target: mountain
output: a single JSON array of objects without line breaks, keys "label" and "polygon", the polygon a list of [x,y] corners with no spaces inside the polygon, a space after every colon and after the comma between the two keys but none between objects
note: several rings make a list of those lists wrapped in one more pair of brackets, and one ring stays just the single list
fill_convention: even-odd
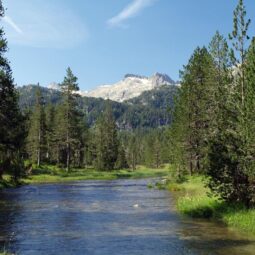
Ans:
[{"label": "mountain", "polygon": [[81,93],[83,96],[99,98],[113,100],[111,101],[121,102],[140,96],[143,92],[151,90],[163,85],[177,85],[177,83],[171,79],[168,75],[164,74],[156,73],[152,76],[148,77],[138,75],[130,74],[125,75],[123,79],[115,84],[109,85],[103,85],[89,92]]},{"label": "mountain", "polygon": [[[139,128],[153,128],[170,124],[171,120],[171,112],[170,110],[173,106],[174,102],[174,98],[177,94],[179,89],[178,86],[170,85],[172,86],[167,85],[163,86],[160,86],[142,93],[137,97],[121,102],[111,101],[114,115],[119,128],[125,130]],[[79,107],[82,112],[86,113],[88,124],[92,126],[105,108],[106,100],[100,98],[86,97],[80,97],[78,103]],[[18,87],[19,97],[19,103],[22,111],[31,110],[35,104],[37,85],[26,85],[28,86]],[[50,103],[57,106],[61,101],[61,91],[44,87],[40,87],[46,105]]]}]

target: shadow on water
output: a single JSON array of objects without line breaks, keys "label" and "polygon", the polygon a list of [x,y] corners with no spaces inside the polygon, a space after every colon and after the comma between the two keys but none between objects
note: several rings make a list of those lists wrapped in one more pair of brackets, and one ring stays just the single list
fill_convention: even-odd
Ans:
[{"label": "shadow on water", "polygon": [[0,195],[0,247],[5,247],[18,254],[88,254],[112,255],[127,254],[137,255],[144,254],[148,255],[215,254],[219,255],[228,254],[234,255],[241,254],[247,255],[254,254],[255,246],[255,240],[247,236],[241,235],[231,230],[227,229],[224,225],[213,222],[189,219],[178,216],[174,209],[174,200],[171,194],[165,191],[147,189],[146,185],[148,180],[117,180],[113,181],[92,181],[63,184],[57,184],[30,186],[2,191]]},{"label": "shadow on water", "polygon": [[247,235],[239,233],[233,230],[227,228],[224,224],[202,220],[192,220],[185,217],[182,222],[182,226],[177,232],[180,239],[184,240],[185,246],[192,250],[196,252],[195,254],[216,254],[220,255],[227,254],[235,255],[244,254],[250,255],[254,254],[255,244],[255,240],[254,236]]}]

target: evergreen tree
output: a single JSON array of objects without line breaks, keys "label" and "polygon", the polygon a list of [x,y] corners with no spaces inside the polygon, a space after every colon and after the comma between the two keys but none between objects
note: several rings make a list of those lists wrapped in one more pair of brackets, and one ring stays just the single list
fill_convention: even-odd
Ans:
[{"label": "evergreen tree", "polygon": [[240,180],[244,180],[247,178],[239,167],[239,157],[243,157],[243,152],[240,148],[242,147],[242,136],[239,135],[238,126],[240,114],[238,105],[235,94],[236,90],[236,86],[233,86],[233,80],[231,79],[229,55],[228,47],[225,39],[218,33],[215,34],[210,45],[210,51],[216,66],[215,78],[216,84],[216,105],[214,127],[211,131],[213,131],[211,135],[208,165],[208,169],[207,173],[209,177],[209,181],[208,184],[212,191],[225,200],[230,201],[238,201],[239,191],[241,196],[243,196],[243,190],[238,183]]},{"label": "evergreen tree", "polygon": [[173,174],[176,180],[181,180],[183,176],[187,173],[188,169],[189,169],[191,175],[193,173],[192,160],[192,153],[188,150],[189,138],[188,134],[189,130],[189,124],[187,102],[188,101],[187,94],[188,90],[184,88],[180,90],[179,94],[175,100],[175,106],[173,116],[172,124],[169,129],[167,134],[169,146],[169,160],[175,171]]},{"label": "evergreen tree", "polygon": [[53,139],[54,143],[53,148],[53,153],[52,157],[53,161],[57,163],[57,165],[62,166],[66,166],[66,152],[65,154],[66,146],[66,135],[67,129],[65,116],[66,116],[65,112],[65,108],[64,104],[61,104],[56,106],[55,111],[55,116],[53,130]]},{"label": "evergreen tree", "polygon": [[118,157],[115,164],[115,169],[127,169],[128,167],[127,159],[126,157],[126,153],[123,145],[119,145],[118,152]]},{"label": "evergreen tree", "polygon": [[128,146],[128,162],[130,167],[133,171],[137,169],[136,168],[138,161],[138,145],[136,139],[135,135],[131,136]]},{"label": "evergreen tree", "polygon": [[247,152],[245,160],[246,170],[245,174],[248,175],[248,182],[247,192],[246,196],[248,197],[248,202],[246,202],[248,206],[254,205],[255,203],[255,160],[254,162],[255,154],[255,117],[254,113],[255,105],[255,38],[253,38],[251,44],[247,53],[245,70],[246,86],[246,93],[245,116],[247,141],[246,148]]},{"label": "evergreen tree", "polygon": [[45,109],[46,119],[46,141],[47,145],[46,152],[46,158],[48,162],[53,162],[53,158],[54,150],[53,150],[55,142],[54,132],[55,118],[55,108],[52,104],[48,104]]},{"label": "evergreen tree", "polygon": [[231,70],[230,51],[226,39],[217,31],[211,41],[209,45],[209,51],[213,59],[215,67],[214,72],[210,74],[215,77],[214,96],[215,102],[213,115],[211,115],[211,132],[213,136],[220,129],[224,129],[224,123],[226,119],[226,108],[229,102],[228,97],[229,99],[229,94],[231,87],[232,80],[230,70]]},{"label": "evergreen tree", "polygon": [[154,167],[159,168],[162,162],[162,153],[163,143],[161,140],[161,136],[162,134],[157,130],[151,130],[145,137],[144,141],[145,149],[144,154],[145,160],[145,164],[150,167]]},{"label": "evergreen tree", "polygon": [[117,128],[113,114],[111,106],[109,100],[106,105],[106,108],[104,112],[97,122],[96,127],[96,168],[102,170],[113,170],[118,156],[118,149],[119,143],[117,135]]},{"label": "evergreen tree", "polygon": [[[9,170],[12,166],[15,167],[17,161],[19,162],[20,155],[25,136],[24,129],[24,119],[20,112],[18,105],[18,95],[13,82],[12,73],[9,62],[5,56],[5,54],[8,50],[7,45],[7,41],[4,37],[4,31],[2,27],[0,29],[0,124],[1,122],[0,129],[0,180],[2,177],[2,175],[5,170]],[[4,8],[0,0],[0,18],[4,18]],[[17,171],[15,171],[15,178],[17,175]]]},{"label": "evergreen tree", "polygon": [[[211,56],[205,47],[201,48],[197,48],[189,61],[188,65],[184,67],[184,71],[181,73],[182,77],[182,85],[175,111],[175,120],[178,124],[171,130],[178,132],[177,138],[180,139],[175,145],[180,147],[176,147],[176,151],[178,155],[184,150],[185,150],[184,156],[187,160],[186,164],[191,174],[195,172],[200,173],[204,171],[207,158],[210,129],[211,116],[214,110],[215,95],[214,90],[214,77],[211,75],[214,71],[215,67]],[[171,132],[174,140],[175,133]],[[180,130],[176,129],[182,126]]]},{"label": "evergreen tree", "polygon": [[98,138],[97,137],[97,132],[98,130],[96,126],[93,126],[88,130],[87,141],[85,149],[85,155],[86,165],[90,165],[90,166],[94,165],[96,168],[97,156],[97,150],[98,146],[97,142]]},{"label": "evergreen tree", "polygon": [[127,157],[129,166],[131,167],[133,171],[136,170],[136,167],[138,163],[139,159],[139,153],[140,155],[139,148],[139,142],[137,136],[137,134],[133,133],[129,139],[129,141],[127,151]]},{"label": "evergreen tree", "polygon": [[245,60],[247,52],[246,44],[249,39],[248,33],[248,29],[251,21],[250,19],[246,20],[246,9],[244,5],[243,0],[239,0],[239,3],[234,11],[233,20],[233,30],[231,34],[229,34],[229,39],[232,41],[231,58],[233,65],[237,68],[236,77],[236,84],[238,92],[239,97],[241,102],[241,106],[244,107],[245,101],[246,88],[245,79]]},{"label": "evergreen tree", "polygon": [[74,161],[75,166],[80,167],[87,164],[87,157],[89,142],[89,134],[88,127],[86,119],[86,115],[80,112],[79,120],[77,128],[77,134],[78,142],[76,143],[74,156],[75,162]]},{"label": "evergreen tree", "polygon": [[[245,20],[246,15],[246,11],[242,0],[240,0],[234,12],[234,27],[230,37],[232,41],[231,57],[232,63],[235,67],[233,74],[233,80],[231,85],[225,86],[224,81],[221,87],[221,95],[218,99],[221,107],[220,113],[217,124],[219,129],[214,136],[211,143],[211,149],[209,153],[209,166],[208,171],[209,177],[209,188],[223,199],[230,202],[239,202],[243,203],[249,208],[254,201],[254,132],[254,119],[253,115],[254,109],[254,91],[252,82],[254,69],[254,47],[253,43],[247,52],[246,44],[249,39],[247,33],[250,22]],[[224,55],[226,51],[224,51],[222,47],[221,51]],[[223,68],[220,69],[226,73]]]},{"label": "evergreen tree", "polygon": [[40,88],[38,84],[38,89],[36,93],[36,104],[30,120],[30,126],[27,141],[27,150],[32,161],[37,163],[38,166],[40,166],[42,159],[43,161],[46,157],[47,142],[46,137],[46,119],[44,105],[44,100],[41,94]]},{"label": "evergreen tree", "polygon": [[79,132],[80,132],[79,127],[80,120],[82,116],[77,107],[77,99],[78,95],[77,92],[79,89],[77,82],[77,76],[76,78],[69,67],[66,72],[66,77],[61,85],[61,89],[63,97],[63,104],[61,108],[59,108],[62,112],[58,114],[62,117],[59,120],[60,129],[58,133],[59,139],[60,144],[58,145],[63,148],[63,144],[65,148],[63,149],[65,161],[66,170],[69,171],[71,162],[73,157],[75,153],[75,149],[79,146],[80,141]]}]

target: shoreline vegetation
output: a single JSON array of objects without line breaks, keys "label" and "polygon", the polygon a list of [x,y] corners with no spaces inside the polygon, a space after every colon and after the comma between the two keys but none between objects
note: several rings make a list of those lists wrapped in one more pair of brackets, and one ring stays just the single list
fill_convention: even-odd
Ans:
[{"label": "shoreline vegetation", "polygon": [[136,170],[126,169],[107,171],[100,170],[96,170],[92,168],[76,169],[70,169],[68,173],[66,170],[60,168],[52,165],[43,165],[35,168],[31,174],[27,176],[22,178],[17,182],[13,181],[10,175],[3,175],[3,179],[0,183],[0,189],[7,188],[12,188],[17,187],[21,185],[32,184],[54,183],[69,182],[74,181],[97,180],[104,180],[127,179],[152,178],[168,176],[169,172],[169,167],[167,166],[158,169],[148,168],[144,166],[138,166]]},{"label": "shoreline vegetation", "polygon": [[237,230],[255,235],[255,208],[251,208],[247,209],[244,205],[235,203],[236,204],[227,203],[212,195],[209,189],[205,185],[207,181],[205,176],[199,175],[185,177],[184,181],[179,183],[170,180],[164,185],[165,189],[178,194],[176,203],[177,209],[180,214],[188,216],[188,217],[214,220],[223,222],[227,227],[233,228]]}]

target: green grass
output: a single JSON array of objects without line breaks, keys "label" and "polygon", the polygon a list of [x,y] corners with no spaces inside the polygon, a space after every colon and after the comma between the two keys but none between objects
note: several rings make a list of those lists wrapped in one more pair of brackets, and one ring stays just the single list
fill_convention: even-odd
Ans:
[{"label": "green grass", "polygon": [[126,169],[124,170],[102,171],[91,169],[73,169],[68,173],[63,169],[53,166],[46,165],[34,170],[33,171],[32,175],[22,179],[22,181],[27,184],[38,183],[44,183],[67,182],[71,181],[92,180],[111,180],[124,178],[129,179],[133,179],[155,177],[160,177],[168,175],[169,171],[167,167],[160,169],[152,169],[143,167],[139,167],[134,171]]},{"label": "green grass", "polygon": [[[4,179],[0,180],[0,190],[6,188],[11,188],[19,186],[20,183],[16,183],[11,177],[10,175],[6,174],[2,176],[4,177],[2,178]],[[1,255],[1,252],[0,254]]]},{"label": "green grass", "polygon": [[255,234],[255,209],[245,209],[243,205],[238,205],[228,204],[224,202],[213,196],[211,196],[208,189],[204,187],[204,178],[200,176],[196,176],[194,177],[188,177],[184,183],[172,183],[168,184],[168,189],[172,190],[176,190],[180,191],[180,195],[177,200],[177,208],[179,212],[185,215],[196,218],[203,218],[220,220],[230,227],[233,227],[240,230]]},{"label": "green grass", "polygon": [[4,249],[0,251],[0,255],[13,255],[13,254],[8,252]]}]

